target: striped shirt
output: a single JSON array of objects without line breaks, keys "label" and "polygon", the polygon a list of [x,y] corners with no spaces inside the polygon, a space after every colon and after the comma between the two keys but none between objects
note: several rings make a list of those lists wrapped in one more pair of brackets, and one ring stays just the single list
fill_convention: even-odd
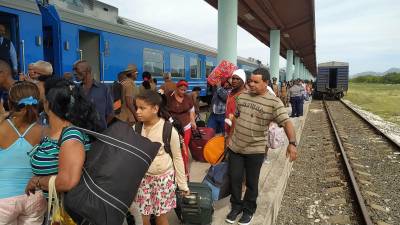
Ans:
[{"label": "striped shirt", "polygon": [[59,158],[60,147],[63,143],[69,140],[74,140],[78,141],[84,145],[85,152],[90,149],[90,141],[88,136],[75,128],[70,127],[65,129],[61,137],[60,146],[58,145],[58,140],[54,140],[47,137],[43,138],[40,143],[34,147],[30,154],[32,170],[33,174],[40,176],[54,175],[58,174]]},{"label": "striped shirt", "polygon": [[231,150],[237,153],[246,154],[258,154],[265,153],[267,142],[266,138],[268,130],[268,126],[270,122],[275,121],[279,126],[283,126],[284,123],[289,120],[288,114],[282,102],[279,98],[267,93],[263,95],[253,95],[249,93],[243,93],[237,97],[236,112],[236,119],[232,137],[228,145]]}]

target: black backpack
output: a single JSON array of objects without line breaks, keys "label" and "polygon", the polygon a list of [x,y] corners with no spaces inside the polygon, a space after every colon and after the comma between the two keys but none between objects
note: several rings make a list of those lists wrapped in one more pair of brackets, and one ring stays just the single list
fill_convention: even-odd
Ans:
[{"label": "black backpack", "polygon": [[[165,122],[163,128],[162,138],[164,145],[164,149],[171,157],[173,159],[170,145],[171,137],[173,126],[170,122],[166,121]],[[141,122],[137,122],[135,125],[135,132],[140,135],[143,128],[143,123]]]}]

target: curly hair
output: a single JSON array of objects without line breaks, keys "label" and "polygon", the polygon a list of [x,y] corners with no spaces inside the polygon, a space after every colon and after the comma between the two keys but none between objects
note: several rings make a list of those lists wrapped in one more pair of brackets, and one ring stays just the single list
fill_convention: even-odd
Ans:
[{"label": "curly hair", "polygon": [[49,109],[58,117],[64,120],[71,122],[73,125],[87,129],[96,131],[100,131],[99,115],[95,109],[95,106],[89,101],[85,97],[79,88],[75,87],[75,85],[71,82],[62,78],[51,78],[45,81],[45,91],[46,99],[49,104]]}]

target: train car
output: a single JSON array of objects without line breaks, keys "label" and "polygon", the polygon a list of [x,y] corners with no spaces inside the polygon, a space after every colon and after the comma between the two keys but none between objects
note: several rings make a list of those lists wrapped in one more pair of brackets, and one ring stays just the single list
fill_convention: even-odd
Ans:
[{"label": "train car", "polygon": [[318,64],[318,74],[317,74],[315,90],[314,94],[316,98],[321,98],[325,96],[328,97],[334,97],[339,99],[343,97],[345,92],[347,92],[348,88],[349,76],[349,64],[346,62],[340,62],[332,61],[330,62],[322,63]]},{"label": "train car", "polygon": [[[98,1],[82,1],[80,6],[60,0],[51,0],[52,5],[43,6],[42,15],[46,9],[48,14],[55,10],[58,14],[60,19],[60,37],[52,38],[60,40],[62,62],[60,73],[70,71],[72,63],[79,59],[86,59],[93,65],[95,78],[105,83],[112,83],[120,71],[124,70],[129,63],[137,64],[139,75],[144,71],[149,71],[158,81],[159,85],[163,83],[162,72],[171,72],[174,82],[185,78],[189,83],[189,90],[196,86],[202,87],[201,96],[205,96],[207,88],[206,77],[215,66],[217,53],[216,49],[140,23],[118,16],[118,9]],[[256,62],[239,57],[237,64],[248,69],[257,68]],[[141,83],[141,77],[139,76],[137,83]]]},{"label": "train car", "polygon": [[[73,63],[81,58],[87,60],[92,66],[95,79],[107,84],[115,80],[118,73],[126,68],[128,64],[136,64],[140,75],[144,71],[149,71],[158,81],[158,86],[163,83],[162,72],[171,72],[174,82],[185,78],[189,83],[189,90],[196,86],[201,87],[201,96],[207,96],[207,85],[206,78],[217,63],[217,50],[202,44],[125,18],[119,17],[117,8],[101,2],[93,0],[48,0],[44,1],[22,0],[9,1],[5,0],[0,0],[0,13],[7,13],[8,8],[16,9],[20,13],[14,13],[15,17],[19,17],[19,24],[10,25],[10,33],[22,34],[27,35],[16,39],[14,43],[19,43],[26,39],[25,47],[32,55],[21,57],[20,64],[24,68],[31,62],[41,59],[51,62],[54,68],[55,74],[61,75],[65,72],[71,72]],[[249,73],[260,65],[254,60],[238,57],[237,65]],[[28,13],[35,15],[35,19],[23,17]],[[136,82],[141,84],[141,75]],[[36,47],[35,51],[31,47]]]},{"label": "train car", "polygon": [[43,50],[42,27],[42,17],[35,1],[20,1],[0,0],[0,24],[3,24],[6,28],[6,38],[11,40],[16,50],[18,62],[18,68],[19,72],[27,73],[27,66],[30,62],[34,62],[44,58]]}]

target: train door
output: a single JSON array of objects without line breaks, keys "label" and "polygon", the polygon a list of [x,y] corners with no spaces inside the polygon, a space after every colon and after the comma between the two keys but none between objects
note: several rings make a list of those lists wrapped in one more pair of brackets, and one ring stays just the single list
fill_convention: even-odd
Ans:
[{"label": "train door", "polygon": [[336,68],[329,68],[329,88],[332,89],[336,89],[337,87],[337,81],[338,69]]},{"label": "train door", "polygon": [[91,65],[92,69],[92,73],[94,77],[95,80],[100,81],[101,76],[101,72],[100,67],[101,66],[100,59],[100,38],[99,34],[85,31],[79,31],[79,44],[80,58],[81,60],[85,60]]},{"label": "train door", "polygon": [[[12,42],[15,48],[17,54],[17,58],[19,58],[19,40],[19,34],[18,19],[17,15],[1,12],[0,13],[0,24],[4,25],[6,30],[5,38],[6,38]],[[19,71],[23,72],[23,68],[19,67]],[[21,62],[23,63],[17,63],[20,65],[25,62]]]}]

